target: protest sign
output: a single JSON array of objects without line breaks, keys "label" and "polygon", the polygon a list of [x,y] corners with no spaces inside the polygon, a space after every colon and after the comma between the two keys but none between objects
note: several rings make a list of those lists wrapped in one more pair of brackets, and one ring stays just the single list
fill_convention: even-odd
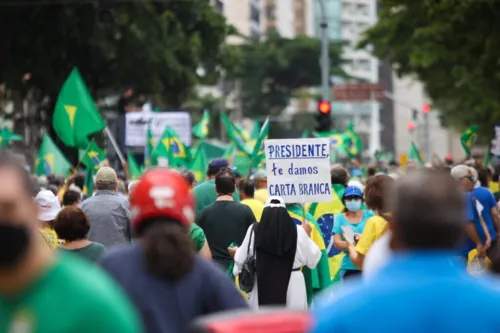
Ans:
[{"label": "protest sign", "polygon": [[288,203],[325,202],[332,201],[332,192],[330,173],[330,143],[328,138],[319,138],[315,139],[293,139],[265,140],[266,165],[268,180],[268,191],[271,196],[278,196],[284,199]]},{"label": "protest sign", "polygon": [[130,112],[126,114],[126,145],[129,147],[144,147],[146,143],[147,124],[150,123],[151,130],[153,135],[153,139],[157,142],[161,137],[166,127],[169,126],[176,132],[182,142],[188,146],[190,146],[192,141],[191,130],[191,118],[189,113],[185,112],[150,112],[145,111],[141,112]]}]

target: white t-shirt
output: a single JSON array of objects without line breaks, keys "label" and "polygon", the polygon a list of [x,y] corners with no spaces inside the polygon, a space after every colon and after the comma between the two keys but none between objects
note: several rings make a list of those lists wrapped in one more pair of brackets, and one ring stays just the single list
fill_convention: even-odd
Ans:
[{"label": "white t-shirt", "polygon": [[389,260],[391,255],[390,242],[391,233],[387,232],[377,240],[373,244],[370,248],[365,258],[362,271],[363,279],[367,280],[372,278],[376,274],[387,264]]}]

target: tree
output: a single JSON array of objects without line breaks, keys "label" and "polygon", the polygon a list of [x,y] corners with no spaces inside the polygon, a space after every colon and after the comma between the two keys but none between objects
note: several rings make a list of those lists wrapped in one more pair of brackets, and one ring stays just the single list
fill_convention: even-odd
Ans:
[{"label": "tree", "polygon": [[1,36],[0,59],[1,63],[0,78],[12,89],[22,89],[21,78],[26,72],[32,73],[31,86],[54,98],[72,67],[78,66],[86,82],[97,96],[130,86],[143,93],[162,93],[166,107],[178,108],[199,80],[195,72],[197,68],[206,64],[209,69],[222,62],[223,55],[221,46],[230,30],[224,18],[212,8],[208,0],[200,0],[157,2],[150,0],[132,2],[117,2],[106,0],[83,2],[67,5],[39,5],[3,7],[0,0],[0,25]]},{"label": "tree", "polygon": [[500,10],[500,2],[493,0],[484,0],[480,1],[468,0],[459,1],[449,0],[434,1],[428,0],[417,1],[409,0],[382,0],[378,23],[366,31],[359,47],[373,46],[374,54],[382,59],[387,59],[393,64],[399,75],[410,75],[423,82],[426,92],[433,102],[433,107],[439,110],[444,121],[461,129],[473,123],[480,125],[482,134],[490,134],[492,126],[500,117],[500,70],[498,66],[500,36],[494,32],[500,29],[498,17]]},{"label": "tree", "polygon": [[[321,71],[319,61],[321,45],[319,40],[304,36],[300,36],[293,39],[283,38],[277,32],[272,32],[262,41],[250,41],[240,46],[234,46],[233,52],[239,52],[240,61],[235,64],[234,72],[229,73],[229,77],[239,79],[241,83],[241,94],[240,98],[244,114],[248,116],[274,114],[278,114],[289,104],[292,97],[297,90],[302,88],[319,86],[321,81]],[[330,73],[346,76],[339,66],[341,62],[340,53],[340,46],[331,44],[330,49],[330,56],[332,68]]]}]

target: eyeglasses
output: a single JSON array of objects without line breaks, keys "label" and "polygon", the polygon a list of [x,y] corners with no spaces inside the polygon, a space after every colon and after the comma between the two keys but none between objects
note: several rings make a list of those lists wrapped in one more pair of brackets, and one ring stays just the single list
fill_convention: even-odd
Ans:
[{"label": "eyeglasses", "polygon": [[357,196],[348,196],[350,197],[345,197],[344,200],[347,201],[358,200],[362,199],[361,197]]}]

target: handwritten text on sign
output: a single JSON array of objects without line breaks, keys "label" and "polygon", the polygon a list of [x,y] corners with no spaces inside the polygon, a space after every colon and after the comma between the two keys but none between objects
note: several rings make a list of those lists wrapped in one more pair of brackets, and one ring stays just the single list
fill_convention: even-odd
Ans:
[{"label": "handwritten text on sign", "polygon": [[287,203],[328,202],[332,200],[330,169],[330,144],[329,139],[285,139],[281,140],[265,140],[266,165],[268,180],[268,190],[270,195],[282,197]]}]

